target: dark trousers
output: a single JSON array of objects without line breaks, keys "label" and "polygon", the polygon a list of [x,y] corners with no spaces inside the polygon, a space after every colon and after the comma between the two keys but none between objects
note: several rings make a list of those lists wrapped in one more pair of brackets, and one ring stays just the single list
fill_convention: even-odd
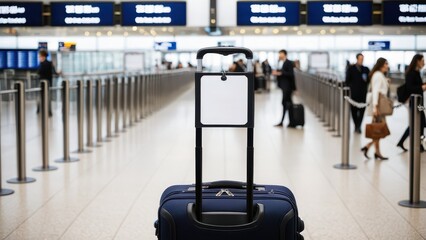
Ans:
[{"label": "dark trousers", "polygon": [[292,112],[291,110],[293,105],[292,98],[292,91],[290,90],[282,89],[283,95],[282,101],[283,109],[283,114],[280,123],[282,124],[284,120],[287,110],[289,111],[289,116],[290,124],[288,125],[292,125],[291,121],[292,119]]},{"label": "dark trousers", "polygon": [[353,121],[355,125],[355,129],[360,129],[362,124],[365,110],[365,108],[358,108],[354,106],[351,106],[351,116],[352,114]]},{"label": "dark trousers", "polygon": [[[410,129],[411,128],[407,127],[404,133],[398,143],[398,145],[403,145],[407,138],[409,137],[410,133]],[[422,136],[424,133],[424,129],[426,126],[426,121],[424,113],[422,111],[421,116],[421,122],[420,135]]]},{"label": "dark trousers", "polygon": [[[51,91],[49,90],[48,92],[48,98],[49,114],[52,115],[52,102]],[[41,112],[40,111],[41,103],[41,96],[39,96],[39,100],[37,102],[37,113]],[[51,81],[48,81],[49,87],[49,88],[50,90],[50,88],[52,85]]]}]

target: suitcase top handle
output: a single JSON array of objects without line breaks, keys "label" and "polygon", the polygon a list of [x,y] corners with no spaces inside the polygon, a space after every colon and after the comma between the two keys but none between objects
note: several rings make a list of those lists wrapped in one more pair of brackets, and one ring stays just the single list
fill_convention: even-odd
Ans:
[{"label": "suitcase top handle", "polygon": [[198,60],[203,59],[204,55],[210,53],[220,54],[226,56],[232,54],[242,53],[245,54],[246,58],[251,60],[252,58],[253,60],[253,54],[251,50],[247,48],[239,47],[206,47],[208,48],[203,48],[198,51],[197,54],[197,58]]}]

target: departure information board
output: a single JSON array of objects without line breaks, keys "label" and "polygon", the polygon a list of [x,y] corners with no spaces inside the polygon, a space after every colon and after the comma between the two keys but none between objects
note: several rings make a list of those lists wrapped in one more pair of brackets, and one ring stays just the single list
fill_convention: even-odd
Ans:
[{"label": "departure information board", "polygon": [[3,26],[42,26],[43,21],[42,12],[42,2],[30,2],[26,3],[20,2],[0,2],[0,27]]},{"label": "departure information board", "polygon": [[383,24],[386,25],[426,25],[426,1],[385,1],[381,4],[383,4]]},{"label": "departure information board", "polygon": [[122,2],[121,6],[122,22],[123,27],[124,26],[186,26],[186,2]]},{"label": "departure information board", "polygon": [[249,2],[245,1],[237,2],[237,26],[252,26],[256,25],[261,26],[273,26],[296,25],[300,25],[300,2],[282,2],[278,1],[270,2],[261,2],[257,1]]},{"label": "departure information board", "polygon": [[51,25],[54,26],[110,26],[114,25],[114,2],[51,2]]},{"label": "departure information board", "polygon": [[312,2],[307,2],[307,24],[310,25],[372,25],[372,6],[373,6],[371,1],[316,1]]},{"label": "departure information board", "polygon": [[39,63],[38,60],[38,53],[37,49],[19,49],[15,50],[9,49],[0,49],[0,69],[18,69],[27,70],[34,69],[38,68]]}]

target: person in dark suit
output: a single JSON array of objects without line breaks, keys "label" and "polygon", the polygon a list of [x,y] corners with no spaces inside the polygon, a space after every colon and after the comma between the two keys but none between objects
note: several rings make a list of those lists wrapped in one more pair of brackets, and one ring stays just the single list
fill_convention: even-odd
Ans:
[{"label": "person in dark suit", "polygon": [[282,100],[283,110],[283,114],[280,122],[274,126],[282,127],[285,116],[287,110],[289,110],[289,116],[290,122],[288,127],[292,128],[296,127],[291,122],[292,117],[292,113],[291,109],[293,105],[292,98],[293,92],[296,91],[296,86],[295,82],[294,69],[293,70],[294,65],[293,62],[287,59],[287,50],[279,50],[279,61],[278,70],[273,71],[272,74],[277,77],[278,87],[282,90],[283,96]]},{"label": "person in dark suit", "polygon": [[[420,71],[425,65],[424,56],[420,54],[416,54],[413,58],[408,68],[407,69],[405,77],[406,91],[407,97],[413,94],[417,94],[423,96],[423,92],[426,91],[426,83],[423,83]],[[404,146],[404,141],[408,138],[409,134],[409,126],[407,128],[397,145],[398,148],[399,146],[404,152],[408,150]],[[423,135],[424,129],[426,125],[425,115],[421,113],[421,135]],[[424,151],[423,147],[421,145],[421,150]]]},{"label": "person in dark suit", "polygon": [[[357,60],[356,64],[349,66],[346,73],[346,79],[345,81],[346,85],[350,87],[351,93],[351,98],[358,102],[365,102],[368,89],[369,82],[368,77],[370,71],[367,67],[363,66],[364,57],[360,52],[356,56]],[[352,116],[355,126],[355,132],[361,133],[361,127],[364,115],[365,108],[358,108],[354,106],[351,106],[351,110]]]},{"label": "person in dark suit", "polygon": [[[53,77],[53,73],[57,75],[61,73],[57,73],[54,66],[51,62],[47,60],[48,52],[43,49],[39,51],[39,60],[40,62],[39,67],[37,71],[40,80],[47,80],[50,88],[52,85]],[[51,118],[52,114],[51,102],[50,93],[49,95],[49,115]],[[37,111],[38,114],[40,110],[40,104],[38,104]]]}]

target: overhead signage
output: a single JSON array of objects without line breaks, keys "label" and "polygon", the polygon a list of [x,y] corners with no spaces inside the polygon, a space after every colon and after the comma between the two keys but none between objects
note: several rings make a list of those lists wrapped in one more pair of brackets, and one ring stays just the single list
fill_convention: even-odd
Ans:
[{"label": "overhead signage", "polygon": [[383,1],[383,24],[386,25],[426,25],[426,2],[422,1]]},{"label": "overhead signage", "polygon": [[157,51],[172,51],[177,50],[177,46],[176,42],[155,42],[154,45],[154,49]]},{"label": "overhead signage", "polygon": [[368,49],[374,51],[386,50],[390,50],[390,41],[369,41],[368,44]]},{"label": "overhead signage", "polygon": [[0,69],[19,69],[23,70],[36,69],[38,66],[38,54],[37,49],[18,49],[14,50],[10,49],[0,49]]},{"label": "overhead signage", "polygon": [[121,6],[122,22],[122,26],[186,26],[186,2],[122,2]]},{"label": "overhead signage", "polygon": [[58,51],[61,52],[65,52],[76,51],[76,43],[74,42],[58,42]]},{"label": "overhead signage", "polygon": [[43,19],[42,12],[42,2],[31,2],[27,3],[19,2],[0,2],[0,27],[3,26],[42,26]]},{"label": "overhead signage", "polygon": [[257,1],[249,2],[245,1],[237,2],[237,26],[251,26],[255,25],[262,26],[269,26],[300,25],[300,2],[282,2],[278,1],[262,2]]},{"label": "overhead signage", "polygon": [[50,4],[51,8],[51,25],[54,26],[110,26],[114,25],[114,2],[53,2]]},{"label": "overhead signage", "polygon": [[307,24],[310,25],[372,25],[372,1],[316,1],[312,2],[307,2]]}]

